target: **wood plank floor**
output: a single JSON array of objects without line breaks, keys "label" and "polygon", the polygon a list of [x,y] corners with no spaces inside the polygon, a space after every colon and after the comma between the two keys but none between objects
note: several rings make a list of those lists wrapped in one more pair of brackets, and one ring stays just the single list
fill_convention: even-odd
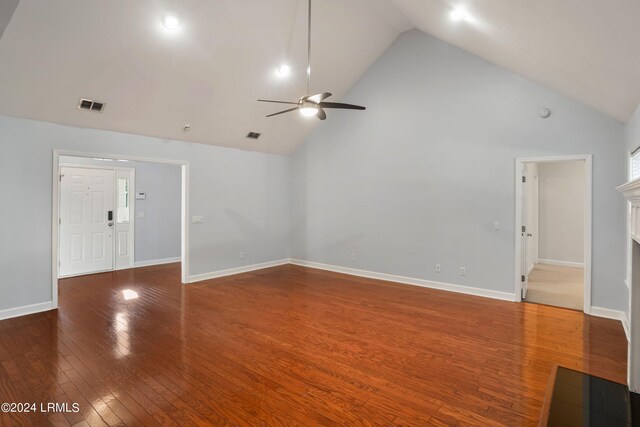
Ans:
[{"label": "wood plank floor", "polygon": [[[620,322],[587,316],[574,311],[533,304],[506,302],[354,277],[289,265],[185,286],[180,285],[180,265],[173,264],[60,280],[60,310],[0,322],[0,402],[78,402],[79,413],[0,414],[0,425],[14,425],[440,425],[514,426],[537,425],[551,368],[557,364],[624,383],[626,375],[626,342]],[[125,300],[123,290],[135,291],[139,297]]]}]

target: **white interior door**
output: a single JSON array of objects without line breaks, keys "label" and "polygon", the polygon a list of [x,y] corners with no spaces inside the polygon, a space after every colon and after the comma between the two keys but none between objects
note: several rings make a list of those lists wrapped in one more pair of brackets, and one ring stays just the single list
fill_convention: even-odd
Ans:
[{"label": "white interior door", "polygon": [[526,206],[522,207],[526,210],[526,215],[524,224],[526,228],[527,246],[526,261],[525,268],[526,266],[525,276],[530,273],[538,262],[537,248],[538,230],[538,164],[534,163],[525,163],[525,171],[526,181],[523,189],[526,194]]},{"label": "white interior door", "polygon": [[61,167],[60,189],[59,276],[63,277],[113,270],[113,236],[114,214],[114,170],[87,168]]}]

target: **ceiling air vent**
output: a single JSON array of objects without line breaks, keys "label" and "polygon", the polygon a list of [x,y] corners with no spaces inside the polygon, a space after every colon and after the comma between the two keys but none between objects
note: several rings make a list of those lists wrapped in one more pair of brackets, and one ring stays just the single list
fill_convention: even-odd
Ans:
[{"label": "ceiling air vent", "polygon": [[81,110],[86,110],[96,112],[102,112],[104,108],[105,104],[105,103],[92,100],[83,98],[82,97],[79,101],[78,106],[77,108]]},{"label": "ceiling air vent", "polygon": [[246,137],[247,138],[257,140],[261,135],[261,133],[253,132],[249,132]]}]

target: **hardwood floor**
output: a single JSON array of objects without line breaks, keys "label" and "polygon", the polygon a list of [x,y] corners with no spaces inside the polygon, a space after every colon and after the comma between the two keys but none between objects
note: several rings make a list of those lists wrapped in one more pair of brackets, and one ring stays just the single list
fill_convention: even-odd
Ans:
[{"label": "hardwood floor", "polygon": [[[623,383],[626,377],[626,341],[620,322],[587,316],[574,311],[533,304],[506,302],[354,277],[289,265],[185,286],[181,285],[179,265],[173,264],[60,280],[60,310],[0,322],[0,402],[78,402],[79,413],[0,414],[1,425],[335,425],[537,425],[551,368],[555,363]],[[138,298],[124,299],[124,289],[138,293]]]}]

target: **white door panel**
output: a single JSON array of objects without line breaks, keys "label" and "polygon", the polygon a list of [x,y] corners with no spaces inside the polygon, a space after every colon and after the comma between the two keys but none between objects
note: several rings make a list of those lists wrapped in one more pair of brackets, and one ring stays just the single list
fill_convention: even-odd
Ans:
[{"label": "white door panel", "polygon": [[114,210],[114,174],[113,170],[83,168],[61,167],[60,199],[60,266],[59,273],[60,277],[84,274],[113,269],[113,220],[108,221],[108,212]]},{"label": "white door panel", "polygon": [[117,234],[117,240],[118,244],[117,255],[119,257],[129,257],[129,238],[128,231],[119,231]]}]

